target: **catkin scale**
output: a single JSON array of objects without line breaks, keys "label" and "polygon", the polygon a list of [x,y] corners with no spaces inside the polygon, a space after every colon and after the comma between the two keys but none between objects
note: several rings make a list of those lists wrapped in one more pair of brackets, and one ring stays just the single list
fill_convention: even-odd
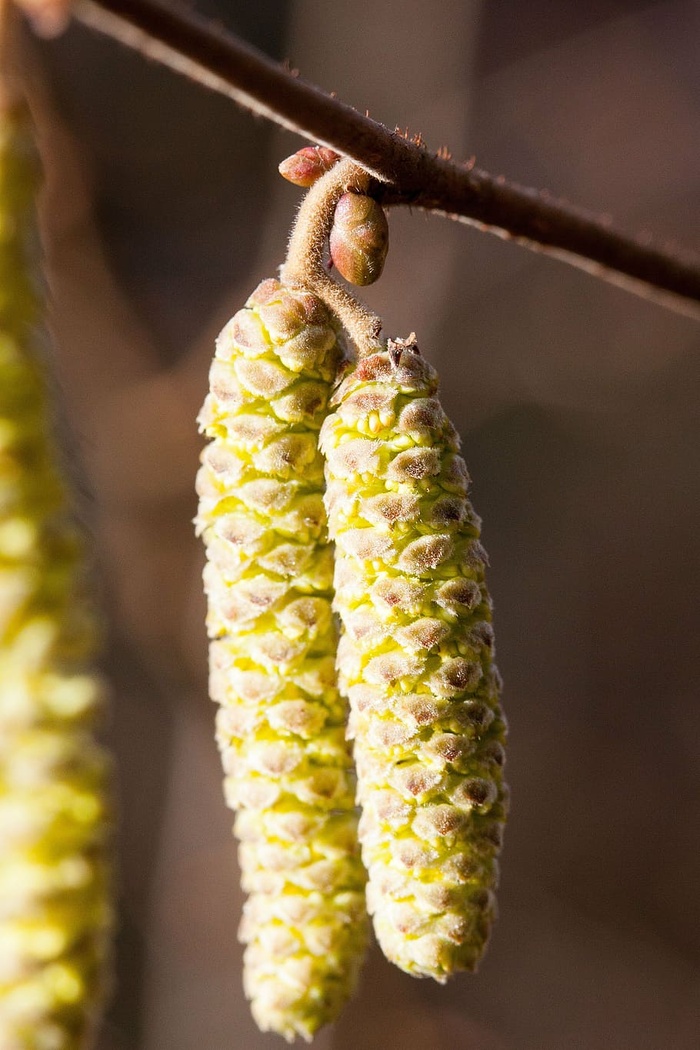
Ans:
[{"label": "catkin scale", "polygon": [[244,986],[258,1025],[292,1039],[298,1034],[309,1040],[318,1028],[336,1017],[355,985],[366,941],[365,876],[358,849],[352,764],[345,735],[346,706],[337,689],[334,664],[337,636],[331,608],[333,560],[322,497],[323,465],[318,446],[318,435],[341,354],[327,310],[316,296],[267,279],[221,332],[210,376],[210,391],[199,419],[211,442],[203,452],[197,486],[200,498],[198,526],[208,550],[205,575],[210,643],[210,693],[219,706],[217,729],[224,770],[226,800],[237,813],[235,824],[244,889],[248,894],[240,934],[245,943]]},{"label": "catkin scale", "polygon": [[37,259],[33,201],[38,176],[29,121],[23,110],[0,113],[0,1047],[4,1050],[83,1050],[92,1035],[103,997],[112,916],[107,852],[109,834],[108,763],[94,736],[103,693],[98,678],[88,670],[95,646],[95,631],[86,597],[81,536],[72,520],[56,457],[43,379],[37,358],[34,332],[42,317],[34,263]]},{"label": "catkin scale", "polygon": [[369,874],[367,896],[377,938],[386,956],[406,972],[443,981],[457,970],[475,970],[485,947],[495,913],[497,859],[508,800],[502,774],[505,726],[499,703],[500,682],[493,660],[491,605],[484,578],[486,557],[479,541],[479,522],[467,498],[468,477],[456,433],[437,400],[437,376],[411,343],[398,341],[363,359],[337,389],[320,435],[326,463],[328,530],[336,545],[335,604],[344,628],[338,651],[339,685],[351,704],[350,720],[362,813],[359,830],[364,862]]}]

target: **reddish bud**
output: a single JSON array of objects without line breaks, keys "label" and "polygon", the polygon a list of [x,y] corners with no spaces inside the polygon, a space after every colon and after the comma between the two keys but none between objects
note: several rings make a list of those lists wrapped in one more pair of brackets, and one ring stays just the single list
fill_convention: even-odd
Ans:
[{"label": "reddish bud", "polygon": [[346,191],[338,202],[330,235],[330,251],[332,260],[338,271],[347,281],[360,287],[374,283],[381,275],[388,250],[388,224],[386,216],[380,205],[372,197]]},{"label": "reddish bud", "polygon": [[335,165],[341,156],[330,148],[319,146],[303,148],[281,162],[278,169],[283,178],[298,186],[305,188],[312,186],[315,182]]}]

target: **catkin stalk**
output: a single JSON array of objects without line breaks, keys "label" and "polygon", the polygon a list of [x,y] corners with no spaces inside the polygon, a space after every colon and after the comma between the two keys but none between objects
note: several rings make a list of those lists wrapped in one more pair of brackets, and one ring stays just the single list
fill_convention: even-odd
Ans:
[{"label": "catkin stalk", "polygon": [[468,477],[456,433],[437,400],[437,376],[411,343],[398,341],[363,359],[336,391],[320,437],[326,461],[328,529],[336,544],[335,606],[344,627],[338,653],[339,684],[351,705],[350,719],[362,812],[359,831],[364,862],[369,874],[368,903],[379,942],[387,958],[409,973],[442,981],[458,970],[474,970],[484,950],[495,913],[496,864],[507,803],[502,774],[505,726],[499,703],[499,677],[494,665],[491,605],[485,582],[485,554],[479,542],[479,523],[467,498]]},{"label": "catkin stalk", "polygon": [[108,762],[93,736],[103,690],[89,668],[95,634],[84,592],[83,550],[57,464],[44,384],[34,350],[35,330],[41,319],[41,299],[35,286],[36,237],[33,202],[38,180],[29,120],[22,110],[0,111],[0,1047],[4,1050],[84,1050],[90,1041],[103,996],[111,917],[106,849],[109,824],[105,794]]},{"label": "catkin stalk", "polygon": [[205,586],[209,602],[210,692],[220,706],[217,721],[227,801],[235,811],[243,887],[248,894],[240,935],[245,944],[244,986],[258,1025],[292,1040],[297,1034],[309,1040],[318,1028],[336,1017],[355,985],[366,941],[365,879],[358,848],[351,758],[345,736],[346,706],[337,689],[334,666],[337,637],[331,609],[333,562],[322,498],[323,465],[316,441],[341,353],[327,311],[317,296],[267,279],[221,332],[210,376],[210,389],[199,422],[211,441],[203,454],[197,485],[200,498],[198,526],[207,547]]}]

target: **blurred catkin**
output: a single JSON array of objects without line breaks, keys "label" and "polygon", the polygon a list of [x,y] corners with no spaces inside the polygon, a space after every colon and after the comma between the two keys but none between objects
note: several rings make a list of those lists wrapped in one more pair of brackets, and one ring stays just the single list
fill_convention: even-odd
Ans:
[{"label": "blurred catkin", "polygon": [[366,942],[365,875],[359,855],[351,760],[345,736],[346,706],[337,689],[334,668],[337,638],[331,610],[333,561],[322,497],[323,465],[317,438],[341,355],[328,312],[317,297],[270,280],[264,281],[221,333],[210,375],[210,390],[199,421],[212,441],[204,451],[198,481],[200,504],[198,526],[208,548],[204,582],[209,601],[210,691],[220,706],[217,723],[228,804],[235,809],[243,887],[248,894],[240,933],[245,944],[244,985],[258,1025],[292,1040],[297,1034],[309,1040],[320,1026],[335,1019],[355,984]]},{"label": "blurred catkin", "polygon": [[340,385],[320,435],[326,462],[329,533],[336,543],[335,606],[344,626],[338,654],[339,686],[348,699],[362,815],[359,828],[364,862],[369,873],[368,902],[377,937],[386,956],[406,972],[442,981],[458,970],[474,970],[484,950],[494,915],[497,860],[507,801],[502,775],[505,727],[499,704],[499,678],[493,662],[491,605],[484,578],[485,554],[479,542],[479,523],[467,498],[468,477],[456,433],[437,400],[437,376],[411,343],[396,342],[364,359]]},{"label": "blurred catkin", "polygon": [[38,171],[29,121],[23,110],[0,112],[0,1047],[4,1050],[82,1050],[89,1045],[103,996],[111,914],[106,854],[109,826],[106,800],[107,759],[93,736],[101,698],[100,682],[88,669],[96,637],[86,598],[82,546],[58,468],[44,382],[34,349],[43,310],[36,267],[38,257],[34,207]]}]

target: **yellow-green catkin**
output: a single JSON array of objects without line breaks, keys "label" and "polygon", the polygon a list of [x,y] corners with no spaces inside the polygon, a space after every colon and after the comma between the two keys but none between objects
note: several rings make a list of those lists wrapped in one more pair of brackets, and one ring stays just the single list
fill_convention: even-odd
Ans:
[{"label": "yellow-green catkin", "polygon": [[34,352],[35,330],[41,319],[41,298],[35,286],[36,241],[33,200],[38,182],[30,126],[23,111],[0,112],[0,1047],[4,1050],[81,1050],[88,1046],[101,1006],[111,917],[106,852],[109,824],[105,799],[107,762],[93,735],[101,694],[99,681],[88,669],[94,645],[94,631],[84,594],[83,552],[57,465],[44,385]]},{"label": "yellow-green catkin", "polygon": [[340,688],[348,698],[362,816],[359,829],[364,861],[369,874],[368,903],[379,943],[388,958],[406,972],[442,981],[458,970],[474,970],[484,950],[495,913],[498,853],[507,804],[502,775],[505,727],[499,704],[499,677],[494,665],[490,599],[485,584],[485,555],[479,540],[479,523],[467,498],[468,477],[455,431],[437,399],[437,376],[410,341],[397,341],[363,359],[336,391],[320,437],[326,459],[328,528],[336,544],[335,607],[344,625],[338,656]]},{"label": "yellow-green catkin", "polygon": [[237,811],[235,825],[246,901],[240,935],[244,943],[244,986],[258,1025],[292,1040],[297,1034],[309,1040],[320,1026],[335,1019],[355,984],[366,942],[365,875],[359,854],[351,758],[345,735],[346,706],[337,689],[335,675],[336,631],[331,610],[333,563],[322,496],[324,478],[317,438],[341,355],[327,309],[316,296],[269,279],[263,282],[220,334],[210,376],[210,390],[199,421],[211,441],[203,453],[198,482],[200,501],[198,524],[208,550],[205,580],[209,611],[211,697],[220,704],[217,725],[228,804]]}]

